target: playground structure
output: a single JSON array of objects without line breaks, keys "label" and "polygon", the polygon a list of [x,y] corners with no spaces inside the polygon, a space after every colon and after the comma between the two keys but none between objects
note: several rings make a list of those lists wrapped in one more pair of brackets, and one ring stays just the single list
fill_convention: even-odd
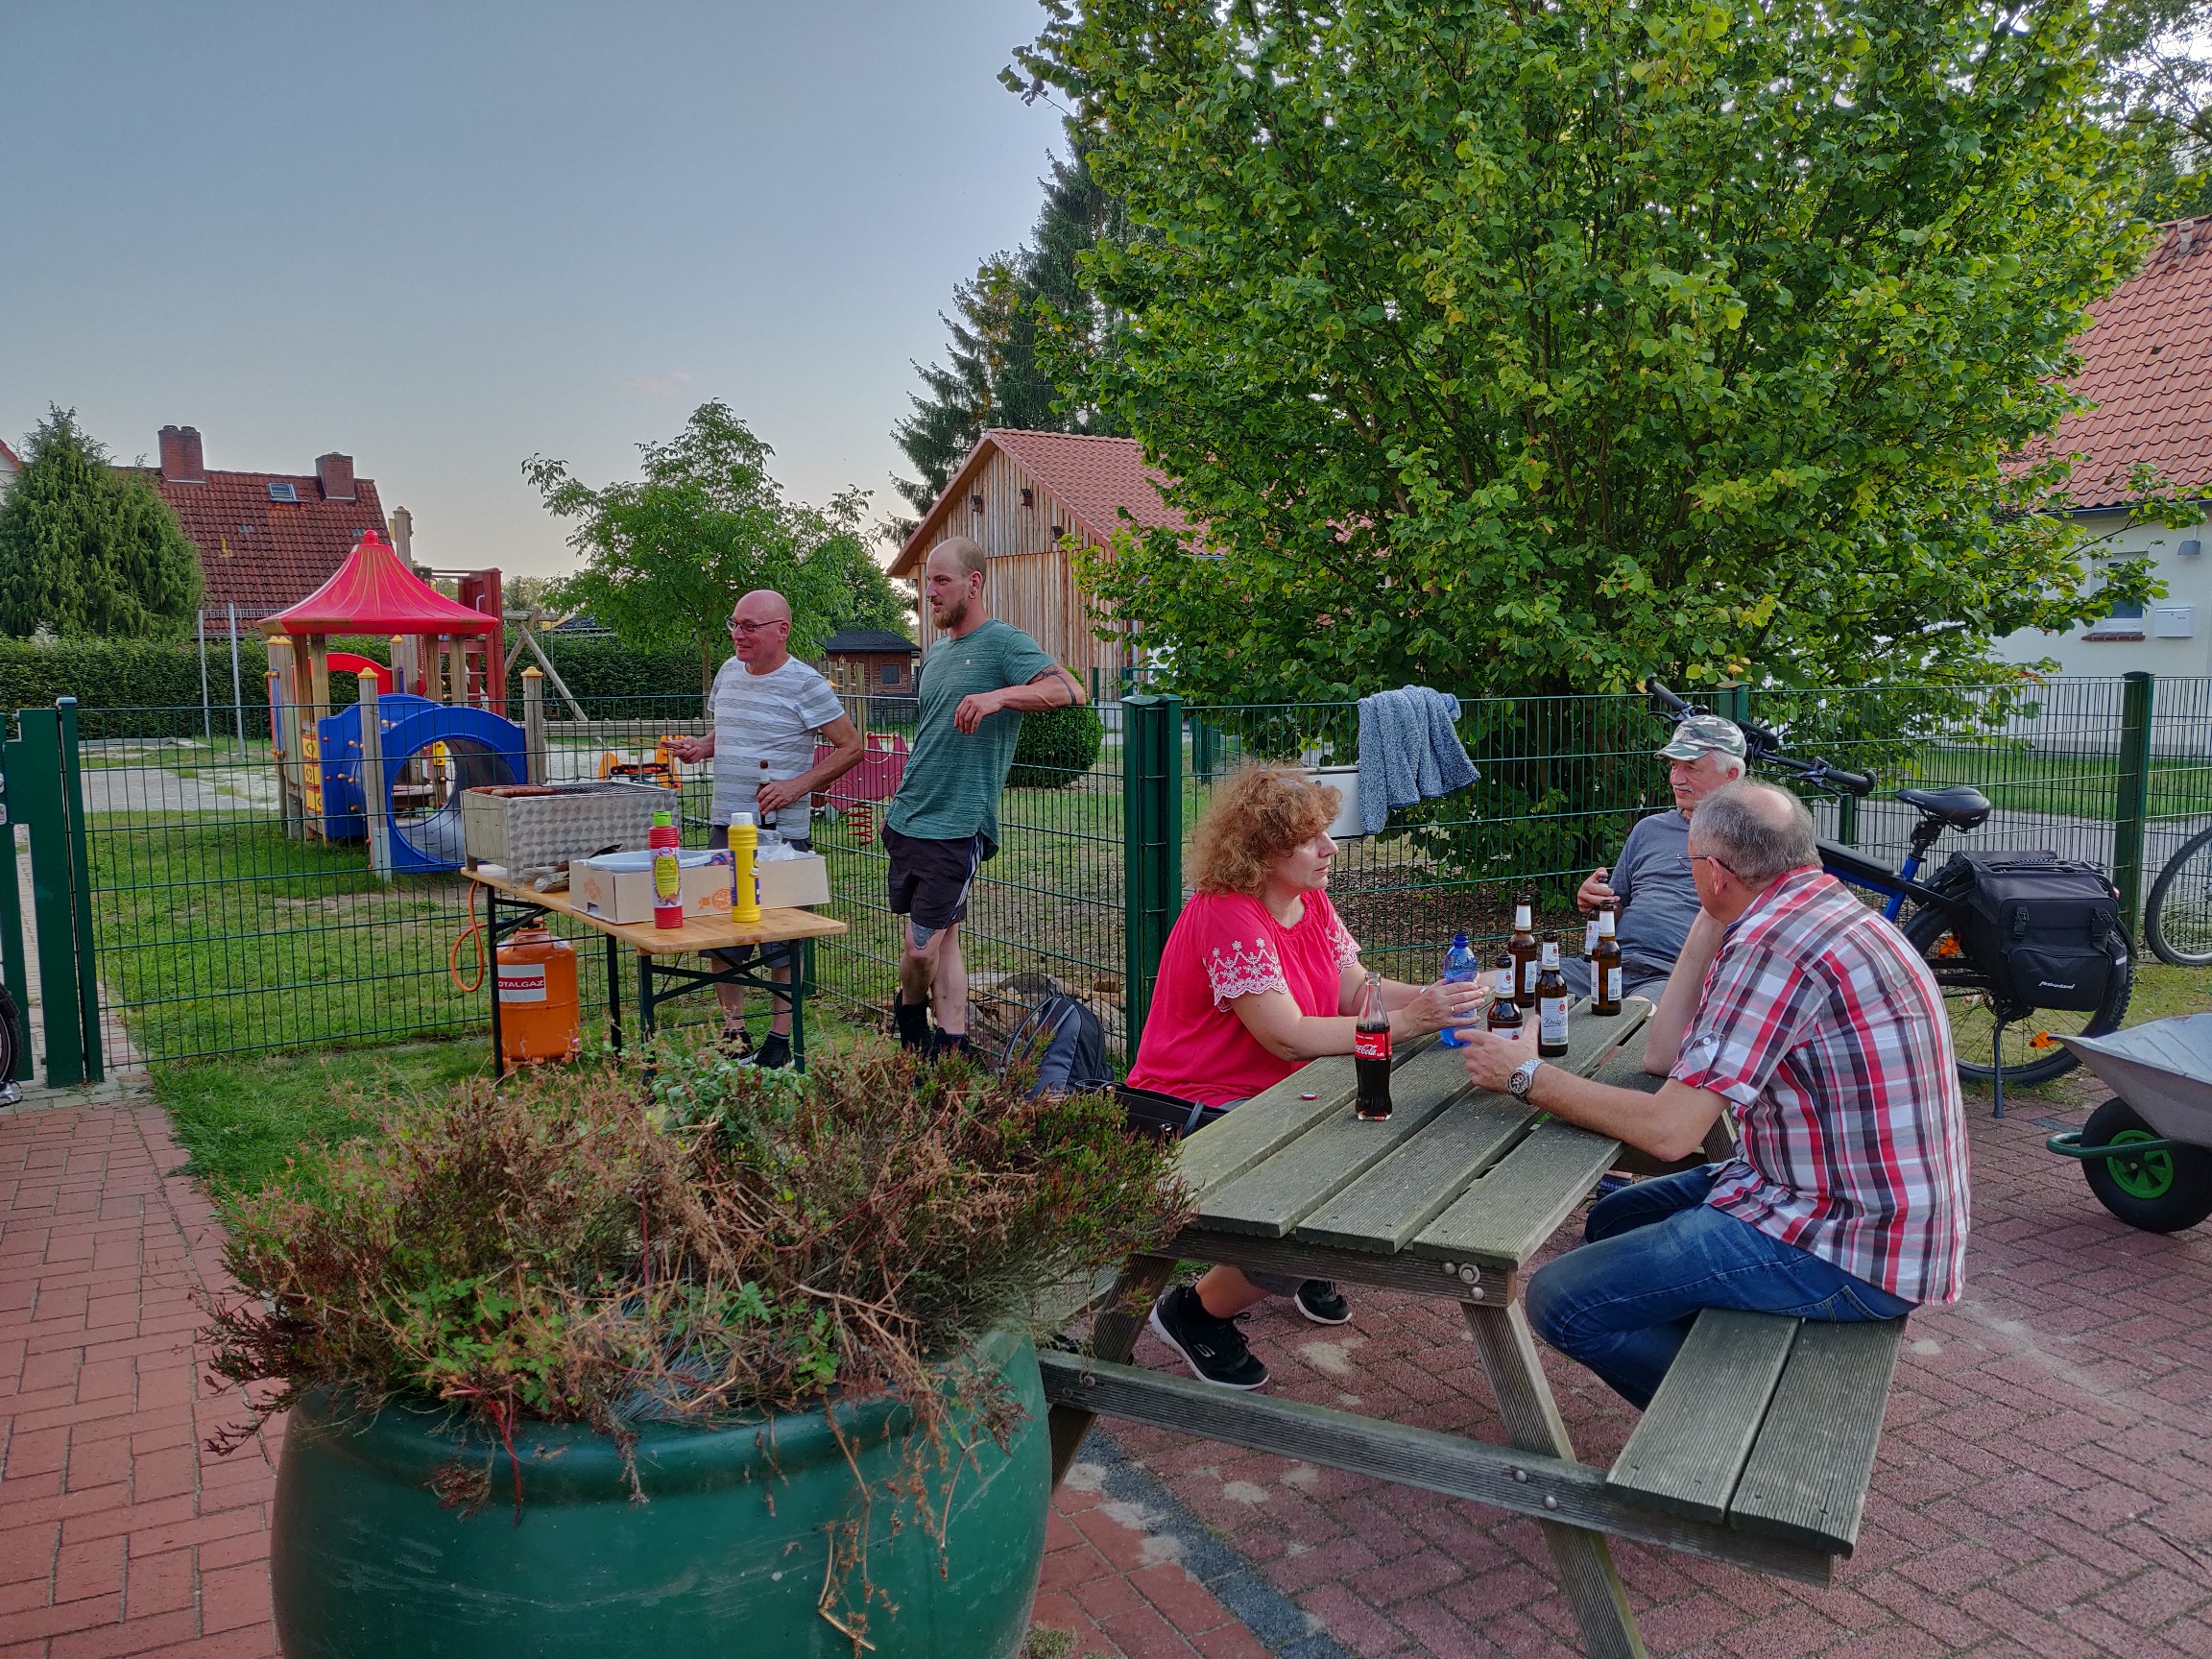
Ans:
[{"label": "playground structure", "polygon": [[[459,796],[469,787],[531,781],[531,751],[521,726],[506,718],[499,572],[472,572],[459,582],[464,603],[447,598],[415,574],[381,537],[373,532],[360,539],[337,572],[311,595],[262,622],[269,636],[268,689],[275,762],[287,832],[299,838],[368,842],[372,867],[379,874],[455,869],[463,862]],[[351,653],[329,651],[331,637],[391,635],[391,667]],[[329,675],[333,668],[361,676],[360,702],[334,714],[330,709]]]}]

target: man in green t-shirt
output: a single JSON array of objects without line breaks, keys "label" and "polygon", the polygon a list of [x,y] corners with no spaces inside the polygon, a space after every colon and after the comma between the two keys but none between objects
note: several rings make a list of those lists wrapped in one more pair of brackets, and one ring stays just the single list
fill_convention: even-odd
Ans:
[{"label": "man in green t-shirt", "polygon": [[[923,599],[941,637],[926,655],[918,679],[919,729],[881,836],[889,856],[889,907],[908,921],[893,1012],[902,1046],[928,1053],[967,1048],[967,982],[957,934],[976,870],[998,848],[997,803],[1013,763],[1022,711],[1084,704],[1081,685],[1023,632],[988,615],[982,599],[986,556],[975,541],[955,537],[933,547],[924,567]],[[928,1013],[933,1002],[939,1030],[932,1036]]]}]

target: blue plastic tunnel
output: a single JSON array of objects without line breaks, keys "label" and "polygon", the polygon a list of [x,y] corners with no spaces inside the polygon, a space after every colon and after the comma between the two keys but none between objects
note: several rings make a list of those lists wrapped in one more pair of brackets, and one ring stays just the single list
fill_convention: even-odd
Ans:
[{"label": "blue plastic tunnel", "polygon": [[[518,783],[528,779],[522,727],[482,709],[437,704],[414,694],[393,693],[378,699],[383,776],[377,782],[391,828],[392,859],[396,872],[424,872],[459,869],[465,860],[460,798],[466,788]],[[361,774],[361,708],[359,704],[318,721],[325,834],[332,840],[365,840],[369,830]],[[438,744],[445,745],[450,783],[443,798],[421,805],[396,802],[394,794],[409,762]]]}]

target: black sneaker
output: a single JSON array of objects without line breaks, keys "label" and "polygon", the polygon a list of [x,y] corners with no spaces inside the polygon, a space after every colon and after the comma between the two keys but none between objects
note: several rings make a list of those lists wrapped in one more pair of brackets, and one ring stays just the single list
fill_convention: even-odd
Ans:
[{"label": "black sneaker", "polygon": [[931,1032],[927,1004],[906,1005],[895,989],[893,1009],[896,1027],[902,1048],[927,1053],[931,1046]]},{"label": "black sneaker", "polygon": [[1293,1298],[1298,1310],[1307,1320],[1321,1325],[1340,1325],[1349,1321],[1351,1314],[1348,1303],[1332,1282],[1310,1278],[1301,1284]]},{"label": "black sneaker", "polygon": [[1266,1366],[1250,1353],[1244,1335],[1234,1319],[1218,1319],[1207,1312],[1194,1287],[1180,1285],[1169,1289],[1154,1306],[1147,1321],[1152,1332],[1180,1356],[1197,1378],[1210,1383],[1241,1390],[1258,1389],[1269,1380]]},{"label": "black sneaker", "polygon": [[782,1069],[791,1064],[790,1041],[787,1035],[771,1033],[762,1042],[758,1048],[750,1058],[747,1063],[761,1069]]},{"label": "black sneaker", "polygon": [[938,1029],[931,1032],[929,1055],[932,1060],[954,1056],[973,1061],[975,1055],[968,1035],[950,1033]]}]

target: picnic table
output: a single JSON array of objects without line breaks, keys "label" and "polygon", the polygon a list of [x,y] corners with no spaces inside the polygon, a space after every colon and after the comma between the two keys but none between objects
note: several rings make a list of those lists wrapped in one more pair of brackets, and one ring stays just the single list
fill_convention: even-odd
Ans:
[{"label": "picnic table", "polygon": [[[674,998],[721,983],[763,989],[791,1001],[791,1049],[794,1068],[805,1068],[804,1001],[812,972],[812,940],[847,933],[849,925],[800,907],[763,907],[758,923],[739,925],[726,915],[688,917],[681,928],[661,929],[652,923],[618,924],[594,915],[575,904],[566,891],[540,892],[511,879],[469,869],[465,875],[485,891],[492,968],[484,976],[491,995],[491,1035],[495,1077],[504,1073],[495,953],[500,941],[546,914],[568,918],[604,935],[610,1041],[618,1052],[623,1046],[620,956],[625,946],[635,954],[640,1028],[648,1043],[655,1032],[659,1006]],[[797,941],[789,985],[777,984],[756,964],[703,968],[665,962],[661,958]]]},{"label": "picnic table", "polygon": [[[1526,1266],[1623,1152],[1618,1142],[1564,1123],[1506,1095],[1470,1089],[1458,1051],[1431,1042],[1398,1061],[1388,1121],[1358,1121],[1350,1057],[1318,1059],[1182,1142],[1181,1168],[1198,1202],[1195,1217],[1155,1254],[1133,1257],[1096,1309],[1089,1350],[1042,1352],[1057,1481],[1072,1462],[1094,1415],[1116,1416],[1404,1483],[1526,1514],[1539,1522],[1591,1655],[1631,1659],[1645,1651],[1606,1541],[1616,1535],[1824,1585],[1854,1542],[1902,1324],[1840,1326],[1708,1310],[1629,1443],[1609,1472],[1577,1461],[1519,1302]],[[1126,1365],[1148,1306],[1182,1259],[1446,1298],[1460,1304],[1511,1446],[1507,1447]],[[1639,1063],[1650,1001],[1628,998],[1620,1017],[1597,1018],[1577,1003],[1565,1068],[1627,1087],[1656,1088]]]}]

